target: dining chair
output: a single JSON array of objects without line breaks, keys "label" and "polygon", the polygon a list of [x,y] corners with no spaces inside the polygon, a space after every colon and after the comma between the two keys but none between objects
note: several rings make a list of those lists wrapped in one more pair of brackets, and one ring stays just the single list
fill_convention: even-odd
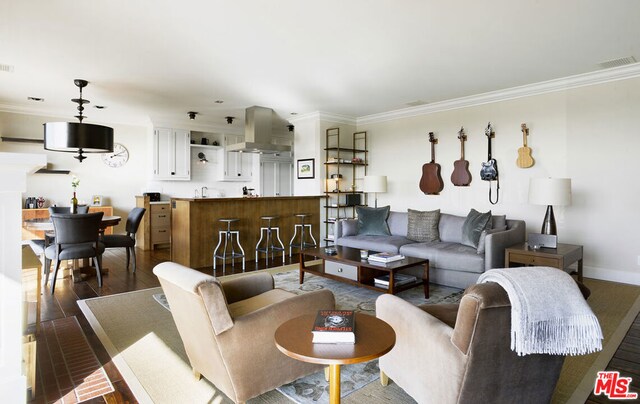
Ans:
[{"label": "dining chair", "polygon": [[54,293],[57,274],[62,260],[86,258],[93,258],[96,269],[96,273],[98,282],[98,287],[102,287],[101,265],[100,258],[105,248],[104,244],[99,240],[99,231],[102,218],[104,213],[102,212],[82,214],[72,214],[68,213],[51,215],[55,233],[55,244],[48,246],[45,250],[45,257],[55,262],[53,277],[51,281],[51,293]]},{"label": "dining chair", "polygon": [[[50,214],[59,213],[70,213],[70,207],[60,206],[51,206],[53,207],[49,207],[49,212]],[[88,213],[89,209],[89,205],[78,205],[77,208],[77,213],[80,214],[84,214]]]},{"label": "dining chair", "polygon": [[129,269],[130,256],[133,256],[133,273],[135,273],[137,267],[136,263],[135,246],[136,241],[135,236],[142,219],[147,209],[144,208],[137,207],[132,209],[128,215],[125,227],[126,234],[103,235],[102,240],[106,248],[126,248],[126,268]]}]

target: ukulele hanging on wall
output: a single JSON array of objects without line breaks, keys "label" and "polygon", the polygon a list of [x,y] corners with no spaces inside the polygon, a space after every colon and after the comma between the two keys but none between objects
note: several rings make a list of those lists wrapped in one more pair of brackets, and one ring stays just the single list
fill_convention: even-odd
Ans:
[{"label": "ukulele hanging on wall", "polygon": [[441,176],[441,168],[439,164],[435,163],[435,150],[434,146],[439,141],[434,136],[434,132],[429,132],[429,141],[431,144],[431,160],[429,163],[425,163],[422,168],[422,176],[419,185],[422,192],[428,195],[438,195],[444,186],[444,183]]},{"label": "ukulele hanging on wall", "polygon": [[458,133],[458,139],[460,140],[461,150],[461,155],[460,159],[454,162],[454,170],[451,176],[452,183],[456,186],[467,186],[471,183],[472,178],[471,174],[469,170],[469,162],[465,160],[464,143],[467,139],[467,136],[464,131],[463,126]]},{"label": "ukulele hanging on wall", "polygon": [[495,132],[494,132],[490,122],[485,130],[485,134],[488,140],[488,155],[487,162],[483,162],[480,174],[481,179],[485,181],[497,181],[496,196],[495,202],[492,199],[492,193],[491,184],[490,182],[489,195],[489,200],[491,204],[497,204],[499,197],[499,177],[498,172],[497,161],[492,157],[491,148],[491,139],[495,137]]},{"label": "ukulele hanging on wall", "polygon": [[531,168],[534,164],[534,160],[531,155],[532,151],[527,145],[527,137],[529,134],[529,129],[527,128],[525,123],[521,123],[521,128],[523,135],[523,147],[518,148],[518,157],[516,163],[519,168]]}]

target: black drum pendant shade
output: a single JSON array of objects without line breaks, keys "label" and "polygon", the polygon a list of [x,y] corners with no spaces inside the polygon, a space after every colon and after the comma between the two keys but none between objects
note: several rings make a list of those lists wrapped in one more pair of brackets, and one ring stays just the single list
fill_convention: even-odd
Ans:
[{"label": "black drum pendant shade", "polygon": [[78,79],[73,82],[80,88],[80,98],[71,100],[78,103],[78,107],[79,115],[76,116],[80,122],[50,122],[44,124],[44,149],[53,151],[77,153],[79,154],[73,157],[82,162],[85,158],[84,153],[105,153],[113,151],[113,129],[105,126],[93,124],[81,123],[85,117],[82,114],[84,109],[83,105],[90,102],[82,98],[82,88],[86,86],[89,82]]}]

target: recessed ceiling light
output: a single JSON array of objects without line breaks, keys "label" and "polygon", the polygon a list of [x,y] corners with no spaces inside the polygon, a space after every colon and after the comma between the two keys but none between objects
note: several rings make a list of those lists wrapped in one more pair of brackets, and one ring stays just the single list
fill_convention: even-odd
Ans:
[{"label": "recessed ceiling light", "polygon": [[215,100],[214,102],[218,104],[220,104],[224,103],[224,100]]},{"label": "recessed ceiling light", "polygon": [[44,102],[44,98],[38,97],[27,97],[28,100],[33,101],[40,102]]},{"label": "recessed ceiling light", "polygon": [[103,109],[107,108],[106,106],[102,105],[94,105],[94,108],[102,110]]},{"label": "recessed ceiling light", "polygon": [[292,112],[289,114],[293,115],[297,115],[299,113],[295,112]]}]

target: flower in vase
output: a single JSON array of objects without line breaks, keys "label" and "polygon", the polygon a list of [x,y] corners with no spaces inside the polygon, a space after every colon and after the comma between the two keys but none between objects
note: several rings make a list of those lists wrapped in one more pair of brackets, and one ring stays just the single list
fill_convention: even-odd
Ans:
[{"label": "flower in vase", "polygon": [[80,180],[75,176],[74,177],[73,175],[71,184],[74,189],[79,185]]}]

